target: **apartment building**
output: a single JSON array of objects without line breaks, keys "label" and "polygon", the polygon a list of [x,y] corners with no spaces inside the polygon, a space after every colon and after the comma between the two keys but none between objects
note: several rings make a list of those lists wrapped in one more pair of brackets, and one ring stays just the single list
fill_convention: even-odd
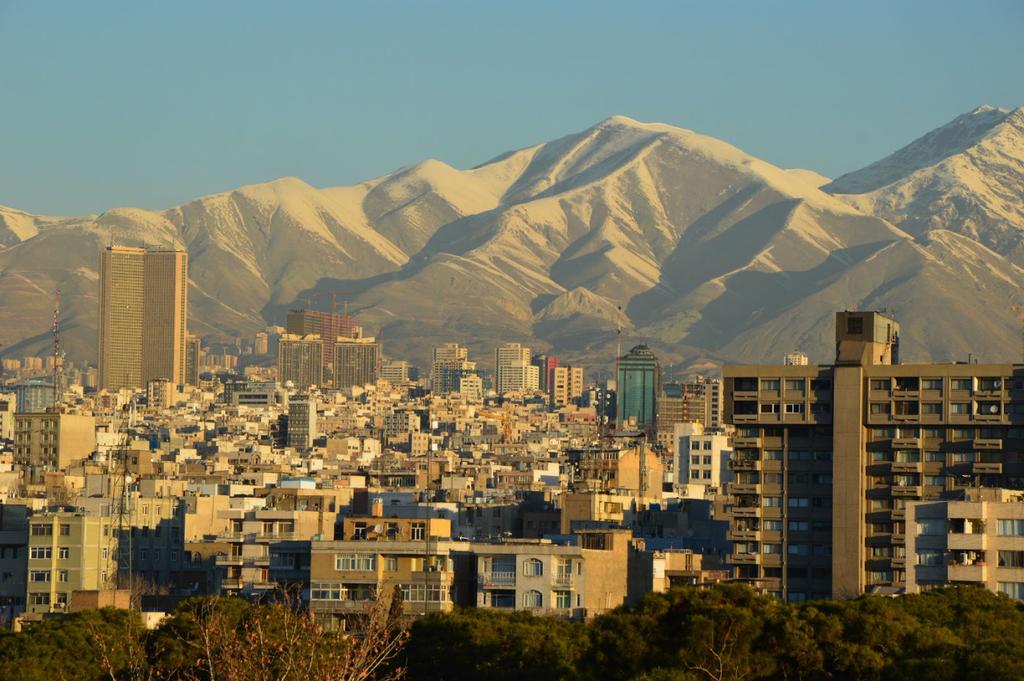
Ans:
[{"label": "apartment building", "polygon": [[328,629],[343,629],[345,618],[364,611],[376,594],[392,594],[396,588],[401,591],[404,609],[409,615],[452,610],[455,567],[452,553],[460,544],[451,540],[450,519],[385,517],[379,502],[375,502],[373,516],[345,518],[343,525],[343,539],[335,541],[314,541],[311,546],[309,603],[311,610]]},{"label": "apartment building", "polygon": [[906,551],[893,556],[893,561],[906,560],[906,592],[914,593],[949,584],[976,584],[1019,600],[1024,600],[1024,491],[984,488],[966,488],[960,500],[922,501],[909,501],[906,510]]},{"label": "apartment building", "polygon": [[0,625],[9,623],[24,611],[26,595],[26,567],[28,528],[28,507],[23,505],[5,504],[0,503]]},{"label": "apartment building", "polygon": [[[684,423],[675,425],[674,434],[674,483],[677,490],[696,493],[701,497],[710,489],[722,490],[724,484],[733,481],[732,469],[728,466],[732,451],[730,438],[722,432],[713,432],[705,433],[704,428],[698,423]],[[695,496],[688,493],[683,496]]]},{"label": "apartment building", "polygon": [[595,616],[621,605],[627,597],[629,560],[633,533],[624,529],[577,530],[575,543],[555,543],[547,539],[511,539],[495,543],[474,543],[469,546],[476,563],[476,590],[474,606],[514,610],[579,619]]},{"label": "apartment building", "polygon": [[906,508],[910,501],[938,499],[969,487],[1020,487],[1024,481],[1024,365],[953,363],[899,364],[899,324],[879,312],[839,312],[836,316],[836,362],[832,365],[771,365],[727,366],[724,370],[724,419],[736,428],[731,464],[736,478],[730,486],[730,538],[736,547],[730,559],[736,577],[747,579],[764,590],[790,600],[828,596],[846,597],[870,591],[899,591],[906,585]]},{"label": "apartment building", "polygon": [[290,383],[299,390],[305,390],[312,386],[323,385],[324,366],[323,355],[325,344],[319,335],[312,334],[302,336],[294,334],[283,334],[278,341],[278,378],[282,384]]},{"label": "apartment building", "polygon": [[227,550],[214,558],[217,574],[218,589],[222,594],[251,596],[273,591],[279,587],[299,581],[305,583],[306,570],[304,569],[302,555],[309,555],[310,541],[334,539],[336,512],[321,509],[305,511],[269,509],[232,509],[217,512],[219,516],[231,524],[215,540],[225,545]]},{"label": "apartment building", "polygon": [[96,450],[95,420],[93,416],[60,413],[53,411],[38,413],[15,413],[14,426],[14,461],[26,471],[26,481],[34,484],[41,483],[45,472],[64,470],[70,465],[91,455]]},{"label": "apartment building", "polygon": [[67,512],[36,514],[29,518],[27,576],[25,612],[37,614],[66,611],[74,592],[108,590],[114,585],[117,569],[115,553],[117,545],[112,517],[101,515]]}]

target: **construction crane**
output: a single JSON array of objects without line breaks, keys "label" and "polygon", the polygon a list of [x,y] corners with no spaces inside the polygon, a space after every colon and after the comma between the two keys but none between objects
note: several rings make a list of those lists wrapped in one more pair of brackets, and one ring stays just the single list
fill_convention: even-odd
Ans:
[{"label": "construction crane", "polygon": [[1010,308],[1012,312],[1016,313],[1020,321],[1022,350],[1022,361],[1024,361],[1024,306],[1020,305],[1014,305]]},{"label": "construction crane", "polygon": [[[324,290],[320,291],[311,291],[306,297],[307,307],[311,307],[312,300],[317,300],[326,296],[330,296],[331,304],[331,312],[336,315],[338,304],[338,294],[344,292],[336,290]],[[343,314],[348,317],[348,301],[343,299]]]}]

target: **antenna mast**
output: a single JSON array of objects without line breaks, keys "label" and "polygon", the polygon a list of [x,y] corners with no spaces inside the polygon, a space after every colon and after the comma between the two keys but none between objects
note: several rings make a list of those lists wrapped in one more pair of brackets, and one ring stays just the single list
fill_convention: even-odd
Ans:
[{"label": "antenna mast", "polygon": [[59,409],[63,394],[63,351],[61,346],[60,333],[60,321],[61,289],[57,288],[55,292],[55,298],[52,323],[52,338],[53,346],[52,350],[53,360],[53,402],[52,406],[56,409]]}]

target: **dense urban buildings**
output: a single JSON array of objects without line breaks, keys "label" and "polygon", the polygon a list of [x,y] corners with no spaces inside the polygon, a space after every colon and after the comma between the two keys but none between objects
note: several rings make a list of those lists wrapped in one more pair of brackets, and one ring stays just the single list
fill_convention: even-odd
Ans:
[{"label": "dense urban buildings", "polygon": [[144,387],[150,380],[161,378],[185,384],[185,349],[187,337],[188,254],[181,250],[154,250],[110,245],[100,256],[99,321],[99,383],[101,388],[112,389]]}]

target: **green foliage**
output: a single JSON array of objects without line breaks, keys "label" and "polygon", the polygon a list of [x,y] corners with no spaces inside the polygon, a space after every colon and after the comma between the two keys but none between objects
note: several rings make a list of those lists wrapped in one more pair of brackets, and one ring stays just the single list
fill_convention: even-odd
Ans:
[{"label": "green foliage", "polygon": [[[471,609],[431,615],[415,622],[401,657],[374,676],[400,676],[403,665],[410,681],[601,679],[611,681],[893,681],[911,679],[946,681],[1010,681],[1024,678],[1024,605],[978,588],[957,587],[897,598],[865,596],[852,600],[783,604],[740,585],[726,584],[708,590],[682,589],[650,595],[636,607],[622,607],[584,624],[514,612]],[[147,633],[134,613],[107,609],[46,619],[20,634],[0,633],[0,679],[16,681],[127,679],[190,679],[227,678],[363,678],[356,668],[320,664],[317,675],[303,670],[302,661],[319,659],[327,651],[346,651],[353,640],[318,630],[307,618],[293,616],[288,603],[256,605],[235,598],[202,598],[185,601],[157,630]],[[406,641],[391,634],[402,627],[401,603],[382,604],[380,630],[385,640]],[[220,660],[221,669],[207,669],[205,660]],[[230,664],[245,657],[249,665]]]}]

